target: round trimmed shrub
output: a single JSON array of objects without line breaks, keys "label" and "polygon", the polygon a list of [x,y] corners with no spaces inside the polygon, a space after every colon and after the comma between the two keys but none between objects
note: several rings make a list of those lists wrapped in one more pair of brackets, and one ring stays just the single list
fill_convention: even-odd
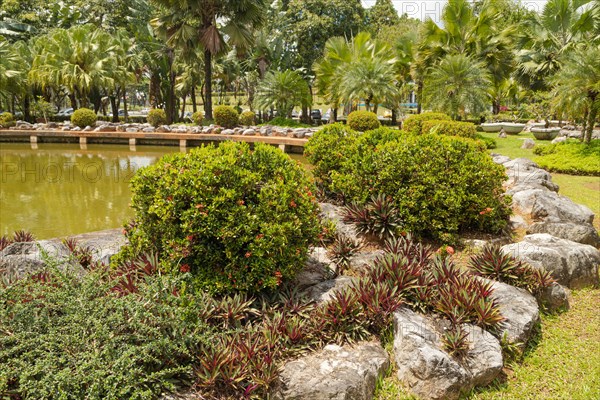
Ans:
[{"label": "round trimmed shrub", "polygon": [[244,113],[243,111],[239,117],[239,124],[245,126],[250,126],[255,125],[255,116],[254,112],[250,111],[245,111]]},{"label": "round trimmed shrub", "polygon": [[[385,132],[385,127],[361,135],[342,148],[342,156],[337,157],[337,148],[316,135],[317,142],[311,138],[307,144],[307,149],[321,156],[315,159],[316,176],[335,197],[364,204],[374,195],[383,194],[392,198],[401,220],[402,230],[437,239],[444,239],[464,231],[498,232],[505,227],[511,212],[509,197],[505,197],[502,185],[506,175],[503,167],[495,164],[479,143],[470,139],[433,134],[415,135],[400,131],[395,134]],[[333,146],[327,151],[325,146]]]},{"label": "round trimmed shrub", "polygon": [[217,147],[211,146],[193,149],[187,154],[172,154],[164,157],[154,165],[139,170],[132,180],[132,206],[135,211],[135,221],[125,230],[131,246],[123,251],[133,256],[144,251],[158,251],[165,270],[173,273],[190,271],[196,288],[214,293],[220,293],[236,290],[252,292],[277,287],[283,279],[291,278],[302,268],[307,257],[308,246],[316,242],[320,229],[318,217],[318,205],[313,195],[314,187],[303,168],[279,150],[267,145],[257,144],[252,152],[248,144],[228,142]]},{"label": "round trimmed shrub", "polygon": [[304,150],[304,154],[314,167],[312,174],[326,186],[331,182],[330,175],[331,171],[340,169],[343,163],[347,153],[346,149],[352,146],[358,136],[357,132],[352,130],[347,126],[340,123],[334,123],[326,126],[315,133],[306,144]]},{"label": "round trimmed shrub", "polygon": [[164,110],[162,109],[152,109],[148,112],[147,121],[147,122],[155,128],[160,126],[166,124],[167,120],[166,114]]},{"label": "round trimmed shrub", "polygon": [[435,120],[438,121],[452,121],[451,117],[443,113],[427,112],[425,113],[412,115],[407,118],[403,123],[403,129],[413,134],[422,134],[422,125],[423,121]]},{"label": "round trimmed shrub", "polygon": [[216,124],[228,129],[233,128],[238,125],[239,116],[237,111],[231,106],[222,105],[216,107],[213,111],[213,116]]},{"label": "round trimmed shrub", "polygon": [[12,127],[16,125],[16,122],[14,117],[12,113],[8,112],[3,112],[5,113],[0,114],[0,128],[8,128]]},{"label": "round trimmed shrub", "polygon": [[350,128],[357,131],[362,132],[379,128],[381,125],[375,113],[366,111],[354,111],[349,114],[347,118],[347,123]]},{"label": "round trimmed shrub", "polygon": [[464,137],[474,139],[477,134],[475,124],[468,122],[464,122],[441,120],[427,120],[422,122],[421,134],[434,133],[444,135]]},{"label": "round trimmed shrub", "polygon": [[75,110],[71,116],[71,122],[72,124],[81,128],[84,128],[88,126],[94,126],[97,120],[97,115],[93,110],[86,108],[81,108],[76,110]]},{"label": "round trimmed shrub", "polygon": [[198,111],[194,113],[193,113],[191,118],[192,120],[196,125],[201,126],[204,118],[203,113],[199,111]]}]

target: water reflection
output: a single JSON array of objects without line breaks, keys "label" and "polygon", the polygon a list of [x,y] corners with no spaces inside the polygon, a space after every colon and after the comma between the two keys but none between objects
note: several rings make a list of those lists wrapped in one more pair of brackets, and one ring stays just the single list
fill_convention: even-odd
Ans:
[{"label": "water reflection", "polygon": [[175,147],[160,147],[138,146],[135,153],[129,151],[129,146],[103,145],[89,145],[83,150],[78,144],[38,144],[36,150],[28,143],[0,143],[0,234],[8,234],[18,229],[30,230],[39,238],[62,236],[118,227],[133,214],[129,208],[130,194],[128,182],[138,169],[150,165],[167,153],[180,151]]}]

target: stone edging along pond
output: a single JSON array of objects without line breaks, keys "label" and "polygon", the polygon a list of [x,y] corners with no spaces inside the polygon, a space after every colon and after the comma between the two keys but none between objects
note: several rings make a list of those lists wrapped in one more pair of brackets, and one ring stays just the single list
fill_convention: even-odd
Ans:
[{"label": "stone edging along pond", "polygon": [[[504,362],[500,341],[504,335],[509,341],[524,344],[531,338],[539,321],[539,301],[550,310],[568,308],[569,290],[598,284],[598,267],[600,263],[599,238],[592,224],[594,216],[590,210],[560,195],[549,174],[527,159],[511,159],[494,154],[494,162],[506,166],[508,178],[505,191],[513,197],[514,216],[512,220],[513,227],[525,229],[527,233],[521,242],[504,245],[501,250],[536,267],[543,267],[551,272],[558,281],[537,299],[525,290],[495,281],[493,295],[505,320],[500,331],[493,335],[474,325],[465,324],[464,329],[468,334],[469,347],[466,358],[461,362],[449,355],[442,345],[438,318],[402,308],[394,314],[393,355],[389,355],[377,342],[362,342],[352,346],[329,345],[321,350],[288,362],[283,367],[272,394],[272,399],[372,399],[377,380],[389,371],[390,365],[394,363],[398,378],[411,393],[422,399],[455,399],[475,386],[487,385],[500,375]],[[305,268],[296,279],[297,286],[316,302],[326,302],[335,291],[350,285],[353,277],[341,276],[331,280],[329,272],[334,266],[323,248],[313,248]],[[15,243],[0,253],[0,269],[21,275],[42,267],[39,248],[59,257],[68,253],[58,239],[33,243]],[[92,246],[95,259],[107,261],[126,242],[119,229],[77,236],[82,246]],[[322,216],[335,222],[339,231],[357,238],[354,227],[343,222],[339,207],[329,204],[321,204]],[[381,250],[360,252],[351,261],[356,270],[372,262],[382,251]],[[193,394],[187,393],[178,398],[196,398]]]}]

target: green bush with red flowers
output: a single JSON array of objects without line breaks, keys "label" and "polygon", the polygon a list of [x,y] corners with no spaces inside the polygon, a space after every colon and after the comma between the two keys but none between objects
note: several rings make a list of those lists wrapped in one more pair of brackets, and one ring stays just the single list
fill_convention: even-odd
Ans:
[{"label": "green bush with red flowers", "polygon": [[217,147],[210,146],[196,149],[187,154],[167,155],[154,165],[140,170],[132,180],[132,207],[135,211],[135,220],[125,229],[131,246],[123,251],[131,257],[144,251],[158,251],[164,269],[173,272],[190,272],[199,287],[212,293],[229,292],[235,290],[252,292],[277,287],[283,279],[291,278],[303,265],[307,257],[308,247],[316,241],[319,234],[318,205],[313,195],[315,190],[304,169],[279,150],[267,145],[256,145],[252,152],[247,143],[224,143]]},{"label": "green bush with red flowers", "polygon": [[[364,205],[373,195],[382,194],[392,199],[398,211],[399,223],[402,230],[437,239],[447,240],[462,232],[472,230],[497,233],[505,227],[511,212],[509,197],[505,197],[502,185],[505,178],[504,168],[495,164],[479,143],[469,139],[433,134],[415,135],[400,131],[386,133],[384,127],[344,141],[342,135],[338,135],[338,142],[325,140],[317,135],[308,142],[309,159],[315,164],[316,177],[332,196],[349,204],[353,202]],[[343,157],[334,157],[341,152]]]}]

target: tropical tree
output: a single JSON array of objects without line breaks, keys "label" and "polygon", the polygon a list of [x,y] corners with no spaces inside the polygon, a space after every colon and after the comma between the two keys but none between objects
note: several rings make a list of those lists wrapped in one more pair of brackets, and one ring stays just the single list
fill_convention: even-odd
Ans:
[{"label": "tropical tree", "polygon": [[392,27],[398,25],[400,22],[400,18],[391,0],[377,0],[374,6],[367,10],[367,27],[374,37],[379,37],[380,32],[386,28],[384,27]]},{"label": "tropical tree", "polygon": [[36,52],[29,75],[30,80],[44,89],[49,86],[57,89],[62,88],[66,89],[71,100],[71,106],[75,109],[78,105],[87,106],[89,93],[95,88],[112,86],[114,82],[114,74],[113,42],[109,34],[91,25],[84,25],[66,29],[57,29],[37,39],[34,46]]},{"label": "tropical tree", "polygon": [[206,118],[212,119],[212,78],[213,58],[226,52],[229,47],[235,46],[240,53],[251,46],[253,38],[253,30],[263,23],[267,4],[266,0],[213,0],[199,1],[177,0],[153,0],[157,4],[163,7],[164,14],[152,21],[157,29],[167,33],[167,45],[174,47],[183,42],[194,42],[201,46],[204,53],[204,78],[205,86],[204,109]]},{"label": "tropical tree", "polygon": [[280,72],[269,72],[259,86],[255,101],[256,107],[261,110],[277,109],[279,115],[284,115],[290,119],[294,106],[301,106],[310,107],[312,100],[311,92],[307,83],[299,73],[295,71],[287,70]]},{"label": "tropical tree", "polygon": [[[418,58],[421,68],[421,75],[448,54],[461,54],[469,57],[474,61],[484,63],[494,87],[500,86],[504,80],[508,79],[514,69],[514,58],[511,38],[514,34],[516,28],[512,25],[506,26],[501,22],[502,15],[498,12],[495,2],[490,0],[483,0],[477,12],[469,0],[449,0],[442,13],[440,26],[430,19],[423,24],[422,40],[419,50]],[[499,112],[499,104],[494,104],[494,113]]]},{"label": "tropical tree", "polygon": [[445,112],[455,119],[463,118],[468,114],[475,114],[485,110],[490,82],[490,76],[483,63],[476,61],[470,57],[463,54],[446,55],[429,73],[427,77],[427,84],[424,90],[424,101],[426,106],[436,111]]},{"label": "tropical tree", "polygon": [[553,87],[553,96],[555,106],[571,108],[571,110],[583,111],[584,131],[581,139],[588,144],[591,140],[593,129],[598,118],[600,107],[600,47],[591,44],[580,47],[569,53],[565,54],[562,69],[549,80]]},{"label": "tropical tree", "polygon": [[521,50],[517,52],[518,68],[518,75],[521,82],[533,89],[547,89],[547,79],[558,71],[564,59],[562,55],[567,53],[580,43],[588,41],[600,46],[600,2],[589,0],[548,0],[541,14],[533,14],[521,24],[518,43]]},{"label": "tropical tree", "polygon": [[395,95],[397,91],[395,84],[397,79],[395,68],[396,59],[390,46],[371,37],[368,32],[361,32],[350,41],[341,37],[330,38],[326,43],[324,56],[315,63],[314,70],[316,74],[316,86],[320,94],[326,98],[334,111],[332,119],[336,117],[335,113],[341,102],[353,103],[363,99],[368,110],[373,105],[382,102]]}]

